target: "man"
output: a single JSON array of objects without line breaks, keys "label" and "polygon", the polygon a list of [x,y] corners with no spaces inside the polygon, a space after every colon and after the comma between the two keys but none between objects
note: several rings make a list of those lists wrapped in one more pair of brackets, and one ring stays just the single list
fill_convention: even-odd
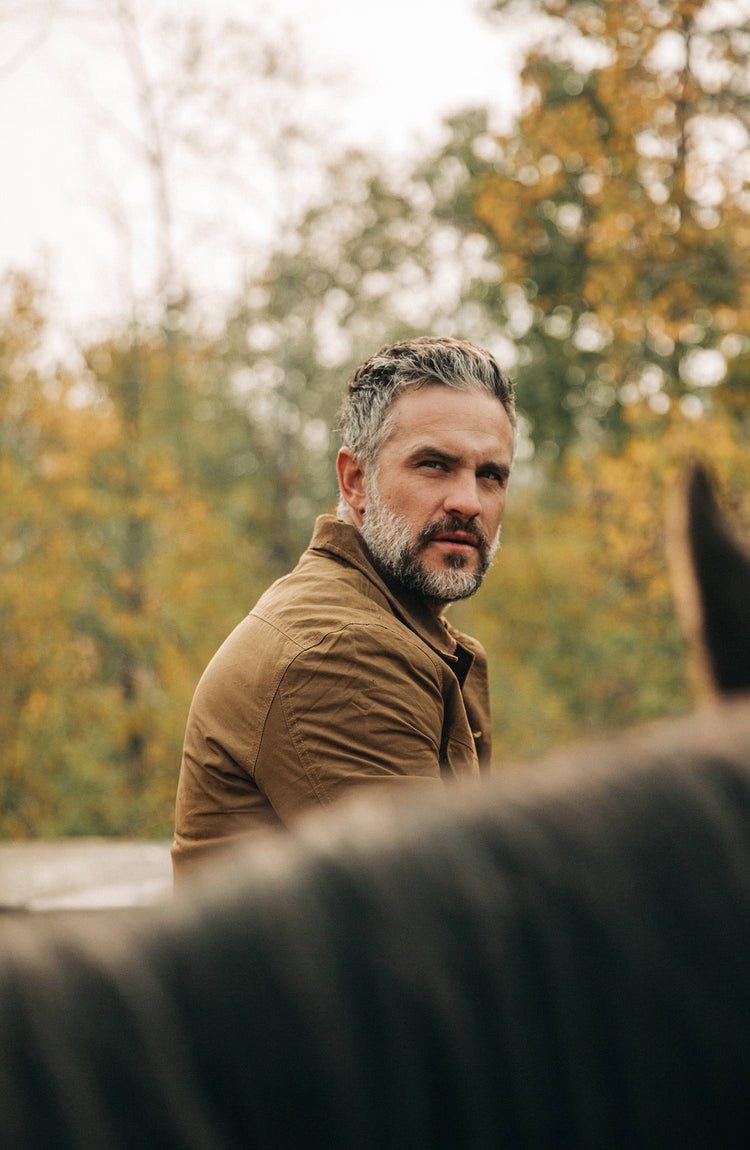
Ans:
[{"label": "man", "polygon": [[490,718],[485,655],[479,643],[453,629],[442,616],[447,605],[476,591],[497,547],[513,455],[515,416],[512,385],[490,354],[463,341],[426,337],[388,346],[362,365],[350,380],[340,419],[342,442],[337,468],[341,496],[338,517],[320,516],[310,545],[293,572],[275,583],[218,650],[199,683],[189,714],[177,798],[173,864],[178,882],[202,858],[254,829],[285,826],[310,807],[327,806],[354,789],[433,788],[444,781],[476,779],[490,758]]}]

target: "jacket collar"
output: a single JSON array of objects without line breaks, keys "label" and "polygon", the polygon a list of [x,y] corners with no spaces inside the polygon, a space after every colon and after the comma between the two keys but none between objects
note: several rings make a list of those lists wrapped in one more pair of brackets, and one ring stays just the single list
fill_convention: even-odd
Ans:
[{"label": "jacket collar", "polygon": [[387,582],[374,567],[363,539],[358,529],[329,515],[323,515],[317,518],[309,550],[335,555],[361,572],[388,601],[395,615],[457,671],[462,681],[473,660],[473,651],[464,641],[465,637],[443,619],[437,617],[416,598]]}]

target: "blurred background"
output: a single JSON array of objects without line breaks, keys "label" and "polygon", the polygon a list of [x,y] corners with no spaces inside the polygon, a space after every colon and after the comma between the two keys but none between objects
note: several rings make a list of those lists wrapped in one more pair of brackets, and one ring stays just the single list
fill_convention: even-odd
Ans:
[{"label": "blurred background", "polygon": [[500,553],[479,596],[452,609],[454,622],[482,638],[491,658],[496,768],[587,733],[689,708],[690,689],[668,586],[663,542],[666,498],[686,459],[698,454],[712,464],[729,513],[750,530],[750,146],[750,0],[361,0],[141,2],[137,0],[0,0],[0,139],[3,162],[0,223],[0,839],[14,841],[97,835],[148,841],[169,836],[185,718],[196,681],[214,650],[272,579],[290,568],[307,542],[315,515],[334,506],[335,413],[344,381],[355,365],[385,342],[426,331],[467,337],[490,348],[517,382],[522,431]]}]

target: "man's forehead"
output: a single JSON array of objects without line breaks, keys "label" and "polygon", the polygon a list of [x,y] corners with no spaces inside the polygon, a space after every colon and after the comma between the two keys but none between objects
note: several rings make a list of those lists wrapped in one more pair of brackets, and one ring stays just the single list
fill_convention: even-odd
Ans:
[{"label": "man's forehead", "polygon": [[387,441],[397,438],[402,444],[405,439],[415,443],[424,438],[426,444],[453,440],[476,441],[489,444],[497,440],[503,442],[514,437],[509,417],[500,399],[483,389],[451,387],[439,384],[429,384],[403,392],[393,403],[389,412]]}]

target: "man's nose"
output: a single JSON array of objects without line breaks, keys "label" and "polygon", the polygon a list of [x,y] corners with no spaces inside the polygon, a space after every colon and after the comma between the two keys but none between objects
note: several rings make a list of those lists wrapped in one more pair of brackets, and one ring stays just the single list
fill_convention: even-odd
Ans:
[{"label": "man's nose", "polygon": [[472,473],[460,473],[454,476],[444,502],[444,508],[447,514],[455,515],[465,520],[473,518],[479,514],[481,507],[476,476]]}]

